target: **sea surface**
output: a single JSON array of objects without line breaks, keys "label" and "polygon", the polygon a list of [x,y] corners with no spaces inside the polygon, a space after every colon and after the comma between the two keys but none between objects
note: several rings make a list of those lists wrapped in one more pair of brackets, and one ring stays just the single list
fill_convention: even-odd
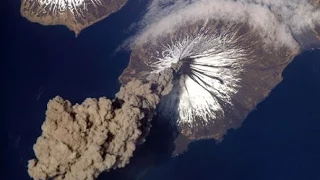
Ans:
[{"label": "sea surface", "polygon": [[[35,156],[32,147],[40,133],[48,100],[58,95],[70,100],[74,103],[81,103],[85,98],[105,96],[112,98],[120,86],[118,78],[121,73],[128,63],[130,52],[124,52],[114,53],[120,44],[134,32],[131,27],[133,22],[137,22],[143,13],[145,6],[142,1],[130,2],[123,9],[104,20],[86,29],[76,39],[73,33],[63,26],[45,27],[35,23],[31,23],[21,17],[19,12],[20,0],[13,0],[4,3],[5,10],[1,12],[3,29],[0,37],[4,45],[1,51],[0,67],[1,81],[1,136],[1,174],[0,179],[9,180],[25,180],[29,179],[27,172],[27,161]],[[205,140],[192,143],[188,151],[178,157],[171,157],[164,143],[157,142],[161,139],[159,134],[152,132],[146,144],[139,147],[132,164],[125,168],[101,174],[99,180],[113,179],[168,180],[204,179],[217,180],[281,180],[285,179],[296,180],[320,180],[320,104],[320,50],[309,50],[296,57],[283,73],[284,79],[271,93],[248,117],[241,128],[229,131],[223,142],[218,144],[212,140]]]}]

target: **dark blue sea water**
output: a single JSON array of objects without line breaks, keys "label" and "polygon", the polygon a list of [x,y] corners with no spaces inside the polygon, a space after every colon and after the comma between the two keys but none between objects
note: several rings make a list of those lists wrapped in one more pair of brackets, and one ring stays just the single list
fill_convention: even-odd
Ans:
[{"label": "dark blue sea water", "polygon": [[[46,27],[29,22],[20,16],[19,11],[20,0],[13,0],[4,4],[5,9],[2,13],[2,26],[1,41],[4,45],[1,51],[0,69],[1,77],[1,134],[1,180],[25,180],[29,179],[26,166],[27,160],[34,157],[32,147],[36,139],[41,133],[40,127],[44,120],[44,114],[48,100],[59,95],[74,102],[81,102],[87,97],[113,96],[119,89],[118,77],[127,65],[129,57],[129,52],[114,53],[116,49],[132,32],[128,32],[131,23],[138,21],[144,7],[144,3],[137,3],[132,1],[119,12],[83,31],[77,39],[73,33],[63,27]],[[166,179],[171,180],[199,179],[222,180],[281,180],[285,179],[296,180],[320,180],[320,128],[320,50],[305,52],[297,57],[285,70],[283,74],[284,80],[272,92],[268,98],[258,105],[257,109],[250,114],[240,129],[230,131],[222,143],[217,144],[212,140],[207,140],[196,142],[190,145],[189,151],[177,157],[171,158],[168,154],[165,143],[161,144],[153,139],[162,139],[156,133],[152,134],[147,144],[140,147],[132,164],[126,168],[103,174],[99,179],[123,179],[158,180]]]},{"label": "dark blue sea water", "polygon": [[20,0],[13,0],[3,3],[4,9],[1,16],[3,25],[1,37],[5,43],[1,52],[1,119],[3,123],[1,141],[1,163],[5,164],[1,167],[1,177],[5,173],[4,180],[21,180],[28,179],[26,168],[27,159],[34,157],[32,147],[36,139],[41,133],[40,127],[44,120],[47,101],[58,95],[70,100],[74,103],[81,103],[85,98],[106,96],[112,98],[119,89],[120,85],[118,81],[119,76],[128,63],[130,52],[114,53],[125,39],[131,35],[128,30],[132,23],[138,21],[141,15],[144,4],[131,1],[127,6],[117,13],[85,30],[76,39],[73,33],[66,28],[61,26],[45,27],[28,21],[20,16]]}]

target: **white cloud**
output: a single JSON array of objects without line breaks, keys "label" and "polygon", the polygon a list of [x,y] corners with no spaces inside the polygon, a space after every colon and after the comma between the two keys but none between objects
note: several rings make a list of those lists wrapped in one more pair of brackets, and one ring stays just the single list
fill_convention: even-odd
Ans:
[{"label": "white cloud", "polygon": [[188,22],[194,22],[200,19],[204,19],[209,18],[218,20],[222,20],[226,22],[242,22],[247,23],[252,27],[256,29],[260,34],[265,39],[266,43],[273,43],[276,45],[286,45],[290,47],[296,47],[297,45],[293,37],[303,35],[303,32],[314,28],[316,23],[320,23],[320,10],[315,8],[309,0],[286,0],[282,1],[276,0],[200,0],[153,0],[148,8],[148,12],[140,24],[142,29],[136,39],[135,43],[139,43],[154,39],[163,33],[167,33],[175,30]]}]

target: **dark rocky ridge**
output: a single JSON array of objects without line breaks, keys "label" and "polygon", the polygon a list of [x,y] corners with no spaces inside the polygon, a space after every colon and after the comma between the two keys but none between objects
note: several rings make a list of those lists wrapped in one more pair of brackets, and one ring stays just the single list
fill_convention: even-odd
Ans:
[{"label": "dark rocky ridge", "polygon": [[58,5],[51,3],[49,5],[45,5],[41,4],[39,0],[22,0],[21,5],[21,15],[26,18],[30,21],[39,23],[43,25],[64,25],[66,26],[77,35],[84,29],[89,26],[105,18],[111,14],[117,11],[126,4],[127,0],[98,0],[100,1],[85,0],[78,6],[73,5],[64,9],[59,9]]}]

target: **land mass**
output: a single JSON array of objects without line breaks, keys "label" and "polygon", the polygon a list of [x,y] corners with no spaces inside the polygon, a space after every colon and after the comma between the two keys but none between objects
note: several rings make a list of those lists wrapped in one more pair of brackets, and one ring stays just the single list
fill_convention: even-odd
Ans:
[{"label": "land mass", "polygon": [[127,0],[71,0],[63,1],[53,0],[49,1],[41,0],[22,0],[21,5],[21,15],[29,20],[29,21],[39,23],[46,26],[49,25],[63,25],[73,31],[77,37],[82,30],[103,19],[122,8],[126,4]]},{"label": "land mass", "polygon": [[[165,34],[160,35],[156,39],[134,46],[131,55],[129,65],[123,72],[119,79],[121,83],[125,84],[133,78],[144,79],[155,69],[150,65],[158,62],[168,49],[166,48],[173,42],[182,42],[184,37],[192,38],[196,38],[201,32],[205,28],[206,35],[220,37],[218,36],[228,37],[229,36],[236,40],[226,44],[226,48],[241,49],[242,55],[236,55],[242,68],[241,72],[238,76],[240,80],[239,86],[236,93],[232,95],[229,102],[219,101],[224,113],[219,113],[211,122],[204,122],[199,116],[194,115],[194,120],[191,125],[186,123],[177,123],[175,118],[170,119],[170,117],[164,115],[162,119],[171,121],[178,128],[178,134],[175,141],[175,153],[180,153],[186,150],[189,144],[193,141],[203,139],[209,139],[213,138],[218,141],[222,140],[228,129],[240,127],[242,123],[251,111],[262,101],[267,97],[273,88],[281,82],[282,78],[282,73],[285,68],[302,49],[298,48],[294,49],[284,46],[280,46],[276,48],[266,45],[263,39],[258,32],[245,23],[235,23],[228,33],[223,33],[223,29],[227,29],[228,23],[212,20],[206,23],[206,27],[203,26],[204,22],[200,21],[196,23],[186,25],[175,31]],[[181,84],[182,78],[179,78],[175,81],[173,89],[167,96],[163,97],[161,101],[168,101],[167,105],[175,104],[169,107],[163,107],[175,111],[180,111],[179,103],[183,88]],[[319,27],[315,27],[308,36],[313,38],[315,42],[319,43]],[[215,67],[211,65],[212,70],[220,68],[234,68],[233,66]],[[190,70],[181,73],[190,75]],[[211,77],[219,79],[220,77]],[[173,112],[173,118],[174,114],[179,112]],[[222,80],[221,84],[225,83]],[[203,81],[198,84],[203,84]]]}]

